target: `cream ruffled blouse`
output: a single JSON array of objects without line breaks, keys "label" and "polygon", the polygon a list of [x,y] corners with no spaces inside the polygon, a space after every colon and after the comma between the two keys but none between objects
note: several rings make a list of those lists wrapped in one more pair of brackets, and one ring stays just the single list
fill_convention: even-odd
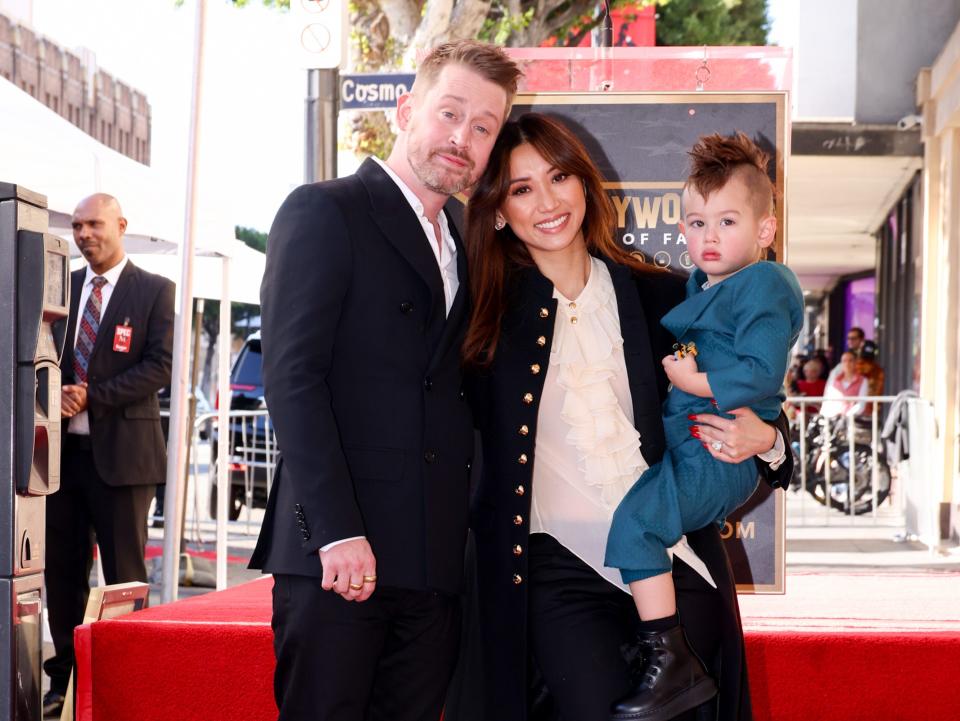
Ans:
[{"label": "cream ruffled blouse", "polygon": [[[614,585],[623,588],[618,570],[603,566],[608,531],[614,510],[636,480],[648,467],[640,451],[641,439],[634,425],[632,396],[629,388],[615,290],[606,264],[593,257],[588,282],[574,301],[553,290],[558,303],[552,347],[539,409],[531,505],[531,532],[547,532]],[[688,547],[673,549],[702,574],[706,570]]]}]

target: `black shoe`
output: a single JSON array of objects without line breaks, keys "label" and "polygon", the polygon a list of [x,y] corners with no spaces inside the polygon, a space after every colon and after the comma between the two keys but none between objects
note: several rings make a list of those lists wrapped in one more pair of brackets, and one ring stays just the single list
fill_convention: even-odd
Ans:
[{"label": "black shoe", "polygon": [[649,660],[643,677],[632,694],[616,702],[611,709],[611,721],[639,720],[646,721],[667,721],[706,702],[718,693],[713,679],[707,674],[704,666],[689,647],[681,627],[677,625],[667,631],[639,633],[638,638],[644,656]]},{"label": "black shoe", "polygon": [[65,694],[50,689],[43,697],[42,702],[43,718],[58,717],[61,715],[65,700]]}]

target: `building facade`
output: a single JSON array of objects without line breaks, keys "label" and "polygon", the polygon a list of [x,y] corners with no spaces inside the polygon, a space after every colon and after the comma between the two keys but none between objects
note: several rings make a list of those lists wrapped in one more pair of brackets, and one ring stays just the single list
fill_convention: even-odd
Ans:
[{"label": "building facade", "polygon": [[50,109],[105,145],[142,164],[150,165],[150,106],[145,96],[98,67],[92,54],[86,52],[82,57],[35,33],[28,27],[0,14],[0,77],[14,84]]}]

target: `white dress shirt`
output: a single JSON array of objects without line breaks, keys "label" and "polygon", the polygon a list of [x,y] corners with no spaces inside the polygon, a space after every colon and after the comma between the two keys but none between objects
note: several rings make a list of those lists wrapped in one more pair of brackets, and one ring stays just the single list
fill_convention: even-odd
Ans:
[{"label": "white dress shirt", "polygon": [[[114,289],[120,276],[128,261],[125,255],[120,262],[101,275],[107,281],[101,288],[101,295],[102,299],[100,316],[101,322],[104,317]],[[73,343],[75,348],[81,320],[88,300],[93,288],[93,280],[97,275],[88,264],[78,306]],[[88,413],[85,409],[71,418],[68,427],[68,433],[82,435],[90,435],[90,430]],[[101,326],[98,330],[98,338],[100,333],[106,331]]]}]

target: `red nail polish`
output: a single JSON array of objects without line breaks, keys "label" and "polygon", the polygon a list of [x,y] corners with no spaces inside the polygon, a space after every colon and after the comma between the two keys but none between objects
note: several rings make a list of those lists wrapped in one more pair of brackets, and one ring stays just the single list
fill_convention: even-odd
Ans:
[{"label": "red nail polish", "polygon": [[696,426],[691,426],[689,427],[690,433],[694,438],[700,438],[700,431],[698,427]]},{"label": "red nail polish", "polygon": [[697,420],[697,416],[692,414],[690,414],[687,416],[688,420],[695,421]]},{"label": "red nail polish", "polygon": [[716,400],[712,398],[711,397],[710,401],[713,406],[718,407],[718,404]]}]

